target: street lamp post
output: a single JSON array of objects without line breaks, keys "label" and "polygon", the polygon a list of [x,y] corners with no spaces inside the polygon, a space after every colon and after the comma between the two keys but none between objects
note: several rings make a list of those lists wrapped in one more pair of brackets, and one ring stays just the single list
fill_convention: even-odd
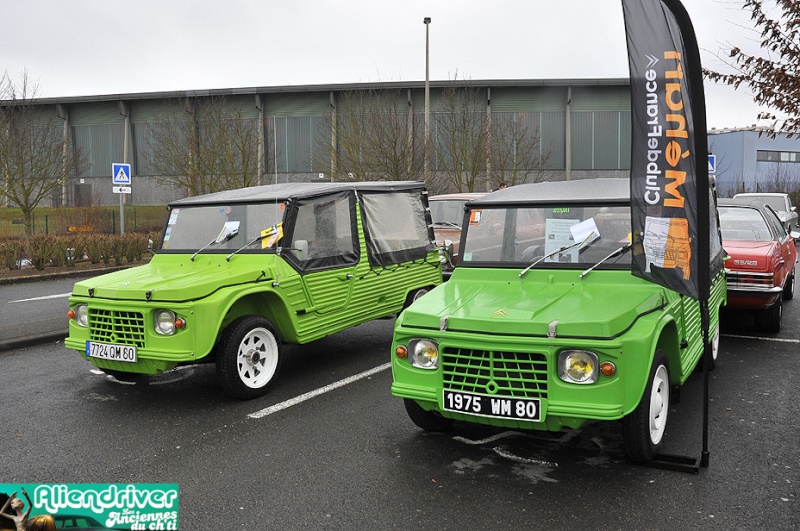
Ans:
[{"label": "street lamp post", "polygon": [[426,186],[430,187],[430,97],[429,74],[429,25],[431,21],[431,17],[425,17],[423,21],[426,27],[425,74],[425,85],[424,136],[424,175]]}]

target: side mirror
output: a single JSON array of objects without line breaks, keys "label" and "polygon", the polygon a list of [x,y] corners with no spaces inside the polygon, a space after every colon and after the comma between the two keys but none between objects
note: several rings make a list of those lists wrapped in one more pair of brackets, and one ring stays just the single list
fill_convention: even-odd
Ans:
[{"label": "side mirror", "polygon": [[453,241],[449,240],[445,239],[447,240],[444,240],[444,249],[445,251],[451,259],[454,253],[454,245]]},{"label": "side mirror", "polygon": [[305,261],[308,257],[308,240],[295,240],[292,250],[291,250],[299,261]]},{"label": "side mirror", "polygon": [[452,267],[453,266],[452,259],[453,259],[454,245],[451,240],[444,240],[442,245],[439,250],[440,260],[443,264],[448,264]]}]

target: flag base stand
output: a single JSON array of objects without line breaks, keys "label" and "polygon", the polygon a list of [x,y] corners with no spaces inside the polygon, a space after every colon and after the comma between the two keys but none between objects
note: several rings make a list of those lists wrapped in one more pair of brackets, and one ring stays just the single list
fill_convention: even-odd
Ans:
[{"label": "flag base stand", "polygon": [[690,473],[694,474],[698,474],[701,466],[708,467],[707,460],[683,456],[667,454],[659,454],[649,461],[638,463],[644,466],[651,468]]}]

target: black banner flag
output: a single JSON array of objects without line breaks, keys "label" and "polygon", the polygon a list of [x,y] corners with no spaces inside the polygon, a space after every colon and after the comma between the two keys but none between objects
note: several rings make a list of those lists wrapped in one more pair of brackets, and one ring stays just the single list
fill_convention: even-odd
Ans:
[{"label": "black banner flag", "polygon": [[634,239],[633,274],[697,299],[708,300],[711,269],[720,270],[721,264],[711,266],[709,255],[709,219],[711,198],[708,179],[705,104],[699,52],[694,31],[686,11],[678,0],[622,0],[627,38],[631,86],[632,138],[631,177],[632,234]]}]

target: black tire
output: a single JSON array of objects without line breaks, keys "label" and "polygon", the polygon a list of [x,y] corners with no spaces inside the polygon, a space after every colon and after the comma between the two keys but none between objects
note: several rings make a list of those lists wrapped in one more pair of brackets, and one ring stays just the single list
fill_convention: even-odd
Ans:
[{"label": "black tire", "polygon": [[781,331],[782,313],[782,298],[779,298],[775,304],[765,309],[757,311],[755,315],[755,320],[756,328],[761,331],[771,333],[777,333]]},{"label": "black tire", "polygon": [[410,306],[414,302],[426,294],[430,291],[428,288],[420,288],[409,293],[407,297],[404,305],[404,309]]},{"label": "black tire", "polygon": [[259,316],[245,316],[237,319],[225,329],[219,342],[216,363],[218,379],[224,391],[233,398],[242,399],[251,399],[265,394],[269,386],[279,372],[281,344],[277,332],[269,321]]},{"label": "black tire", "polygon": [[794,268],[786,281],[786,283],[784,286],[783,296],[783,300],[790,300],[794,297],[795,283],[795,270]]},{"label": "black tire", "polygon": [[669,380],[669,369],[665,353],[659,348],[656,352],[649,376],[649,380],[639,405],[630,414],[623,418],[623,444],[626,454],[633,460],[642,462],[650,460],[660,452],[665,432],[670,404],[670,398],[671,388]]},{"label": "black tire", "polygon": [[416,401],[409,399],[403,399],[405,408],[409,417],[415,425],[424,430],[429,431],[447,431],[452,425],[454,420],[443,417],[437,412],[424,410]]}]

